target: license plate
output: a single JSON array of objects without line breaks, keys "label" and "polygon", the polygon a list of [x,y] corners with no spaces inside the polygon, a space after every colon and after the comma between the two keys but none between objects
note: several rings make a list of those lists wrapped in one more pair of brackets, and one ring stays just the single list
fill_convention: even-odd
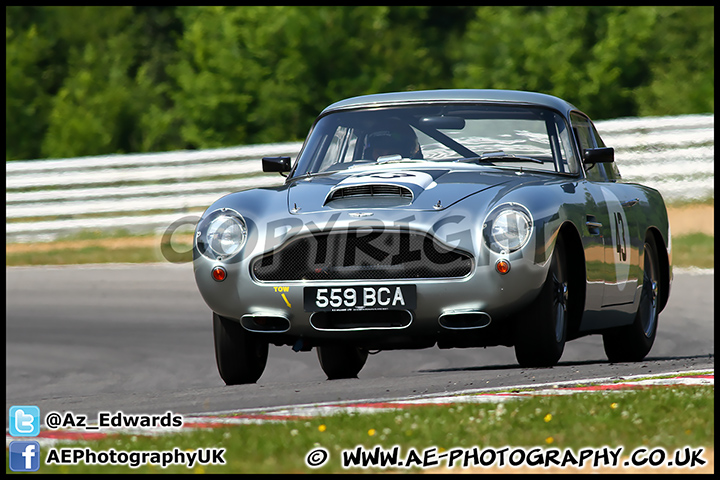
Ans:
[{"label": "license plate", "polygon": [[309,312],[328,311],[394,310],[414,310],[416,306],[416,285],[396,285],[394,286],[358,286],[336,287],[304,287],[304,309]]}]

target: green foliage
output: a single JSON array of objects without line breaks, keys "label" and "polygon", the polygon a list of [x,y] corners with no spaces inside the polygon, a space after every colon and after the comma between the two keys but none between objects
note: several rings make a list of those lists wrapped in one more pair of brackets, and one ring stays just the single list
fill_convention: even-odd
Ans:
[{"label": "green foliage", "polygon": [[658,8],[663,31],[656,31],[654,41],[655,49],[654,54],[655,60],[649,67],[650,72],[649,81],[637,89],[639,115],[675,115],[714,111],[714,59],[714,30],[714,7],[668,7]]},{"label": "green foliage", "polygon": [[7,158],[38,158],[41,154],[37,139],[42,138],[47,129],[53,93],[52,71],[48,71],[44,66],[52,58],[51,41],[39,33],[36,24],[23,29],[17,26],[6,25],[6,120]]},{"label": "green foliage", "polygon": [[91,6],[51,7],[7,6],[6,11],[6,160],[206,148],[303,139],[316,115],[328,104],[350,96],[391,91],[439,88],[503,88],[538,91],[563,97],[596,118],[714,112],[714,7],[528,6],[497,7],[439,6],[210,6]]},{"label": "green foliage", "polygon": [[[559,96],[573,103],[595,118],[612,118],[637,115],[640,111],[636,93],[639,88],[653,83],[652,70],[662,65],[661,71],[670,66],[657,54],[664,44],[665,28],[662,13],[665,7],[573,7],[480,7],[468,28],[461,61],[457,64],[455,80],[457,87],[501,88],[538,91]],[[712,102],[698,107],[697,112],[705,112],[713,109]],[[711,36],[714,28],[711,20],[708,28]],[[708,49],[695,44],[694,49]],[[707,58],[712,58],[712,47]],[[651,100],[649,91],[645,98]]]}]

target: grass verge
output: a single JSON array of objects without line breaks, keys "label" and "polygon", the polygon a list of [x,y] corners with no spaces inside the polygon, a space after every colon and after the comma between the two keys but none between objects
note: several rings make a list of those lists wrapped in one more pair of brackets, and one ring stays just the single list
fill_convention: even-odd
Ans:
[{"label": "grass verge", "polygon": [[[702,447],[714,459],[714,388],[710,386],[680,386],[676,387],[647,387],[630,390],[597,392],[506,401],[500,404],[468,403],[449,406],[422,406],[374,414],[344,414],[274,424],[231,426],[148,437],[122,434],[76,444],[58,444],[55,449],[77,446],[97,452],[110,451],[171,451],[175,448],[192,451],[202,448],[223,448],[225,465],[196,465],[191,469],[181,465],[159,466],[141,465],[136,468],[79,464],[70,466],[48,465],[44,462],[51,447],[44,447],[39,473],[364,473],[374,469],[342,468],[343,451],[362,446],[369,450],[379,446],[387,451],[398,445],[401,460],[412,450],[422,453],[426,448],[437,447],[437,453],[457,448],[515,447],[572,450],[577,453],[582,448],[623,447],[622,457],[643,446],[651,450],[662,447],[670,457],[676,449]],[[329,454],[329,461],[319,469],[310,469],[305,463],[306,454],[319,447],[325,448]],[[389,468],[381,471],[415,472],[436,470]],[[479,467],[480,473],[490,473],[491,468]],[[447,461],[442,460],[437,467],[447,467]],[[674,473],[694,473],[672,468]],[[530,469],[542,474],[543,467]],[[452,472],[464,471],[456,465]]]},{"label": "grass verge", "polygon": [[192,261],[192,234],[177,234],[173,236],[170,242],[172,257],[163,256],[163,240],[160,236],[152,235],[139,236],[123,235],[117,235],[103,236],[99,234],[91,235],[85,234],[74,238],[67,238],[53,242],[26,244],[6,244],[6,266],[55,265],[89,264],[102,263],[138,263],[167,262],[170,257],[174,261]]},{"label": "grass verge", "polygon": [[672,244],[673,265],[680,267],[687,267],[714,268],[714,236],[710,236],[702,233],[694,233],[687,235],[673,237]]}]

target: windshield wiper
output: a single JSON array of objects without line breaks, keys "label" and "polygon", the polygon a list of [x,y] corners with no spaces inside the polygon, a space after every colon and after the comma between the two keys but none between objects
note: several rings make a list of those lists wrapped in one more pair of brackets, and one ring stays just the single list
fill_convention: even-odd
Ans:
[{"label": "windshield wiper", "polygon": [[404,158],[399,155],[380,156],[376,161],[363,161],[349,166],[348,169],[378,165],[391,164],[395,163],[418,162],[423,162],[428,160],[418,159]]},{"label": "windshield wiper", "polygon": [[513,154],[509,154],[502,151],[494,151],[492,152],[485,152],[479,156],[462,158],[455,161],[466,163],[473,162],[487,162],[491,163],[499,161],[527,161],[541,164],[544,163],[543,161],[532,157],[524,156],[520,156]]},{"label": "windshield wiper", "polygon": [[330,175],[335,173],[339,173],[336,171],[322,171],[324,172],[306,173],[301,175],[295,176],[288,178],[288,181],[306,180],[307,179],[313,178],[317,176],[325,176]]},{"label": "windshield wiper", "polygon": [[419,159],[404,157],[399,156],[401,155],[389,155],[387,156],[381,156],[376,160],[376,164],[398,163],[413,162],[423,162],[427,160],[423,159]]}]

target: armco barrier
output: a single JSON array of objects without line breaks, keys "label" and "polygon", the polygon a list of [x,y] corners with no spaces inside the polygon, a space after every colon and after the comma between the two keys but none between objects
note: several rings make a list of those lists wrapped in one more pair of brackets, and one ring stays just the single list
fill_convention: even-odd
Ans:
[{"label": "armco barrier", "polygon": [[[249,188],[282,184],[283,178],[277,174],[262,174],[260,157],[286,155],[295,158],[303,144],[291,142],[196,151],[184,151],[144,154],[98,156],[67,159],[6,162],[6,242],[25,242],[49,240],[81,230],[126,230],[134,232],[160,231],[184,216],[201,214],[214,200],[228,193]],[[616,148],[616,161],[624,181],[641,183],[658,189],[668,202],[706,199],[714,196],[714,114],[664,117],[626,118],[596,122],[596,127],[607,145]]]}]

